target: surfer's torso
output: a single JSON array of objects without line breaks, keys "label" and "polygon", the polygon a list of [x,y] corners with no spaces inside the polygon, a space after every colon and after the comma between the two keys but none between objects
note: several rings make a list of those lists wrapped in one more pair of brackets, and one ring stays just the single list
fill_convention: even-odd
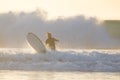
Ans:
[{"label": "surfer's torso", "polygon": [[46,41],[46,43],[50,49],[55,50],[55,41],[58,41],[54,38],[48,38]]}]

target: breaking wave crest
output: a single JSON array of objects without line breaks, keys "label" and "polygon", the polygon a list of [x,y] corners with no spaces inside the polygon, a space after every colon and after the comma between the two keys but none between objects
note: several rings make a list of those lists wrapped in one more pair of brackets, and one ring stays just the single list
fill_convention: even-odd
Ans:
[{"label": "breaking wave crest", "polygon": [[120,72],[120,51],[118,50],[68,50],[50,51],[45,54],[39,54],[35,53],[32,51],[28,49],[1,49],[0,52],[0,69],[3,70],[44,70],[61,71],[87,71],[110,72]]}]

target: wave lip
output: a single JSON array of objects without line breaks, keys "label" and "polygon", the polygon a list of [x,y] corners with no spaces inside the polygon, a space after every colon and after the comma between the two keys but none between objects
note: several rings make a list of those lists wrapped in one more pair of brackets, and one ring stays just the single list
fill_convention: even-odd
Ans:
[{"label": "wave lip", "polygon": [[38,54],[32,53],[32,52],[28,50],[24,50],[12,49],[11,50],[7,49],[5,50],[0,50],[0,70],[41,70],[64,71],[86,71],[103,72],[120,72],[120,51],[118,50],[113,50],[115,51],[109,50],[80,50],[82,51],[76,50],[58,51],[51,51],[45,54]]}]

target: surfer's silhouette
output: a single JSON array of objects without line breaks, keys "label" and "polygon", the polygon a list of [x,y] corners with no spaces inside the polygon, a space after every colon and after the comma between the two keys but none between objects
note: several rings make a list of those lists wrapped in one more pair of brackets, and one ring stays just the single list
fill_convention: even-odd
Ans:
[{"label": "surfer's silhouette", "polygon": [[52,50],[56,50],[55,42],[58,41],[59,41],[59,40],[51,36],[53,35],[49,32],[47,32],[47,37],[48,37],[46,41],[46,45]]}]

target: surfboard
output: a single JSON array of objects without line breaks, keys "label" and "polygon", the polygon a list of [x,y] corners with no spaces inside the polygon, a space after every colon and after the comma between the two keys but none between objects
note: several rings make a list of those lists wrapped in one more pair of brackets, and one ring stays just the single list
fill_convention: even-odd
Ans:
[{"label": "surfboard", "polygon": [[40,38],[35,35],[35,34],[31,32],[29,33],[28,33],[26,37],[27,37],[27,41],[32,48],[38,53],[46,53],[46,48],[43,43],[40,39]]}]

